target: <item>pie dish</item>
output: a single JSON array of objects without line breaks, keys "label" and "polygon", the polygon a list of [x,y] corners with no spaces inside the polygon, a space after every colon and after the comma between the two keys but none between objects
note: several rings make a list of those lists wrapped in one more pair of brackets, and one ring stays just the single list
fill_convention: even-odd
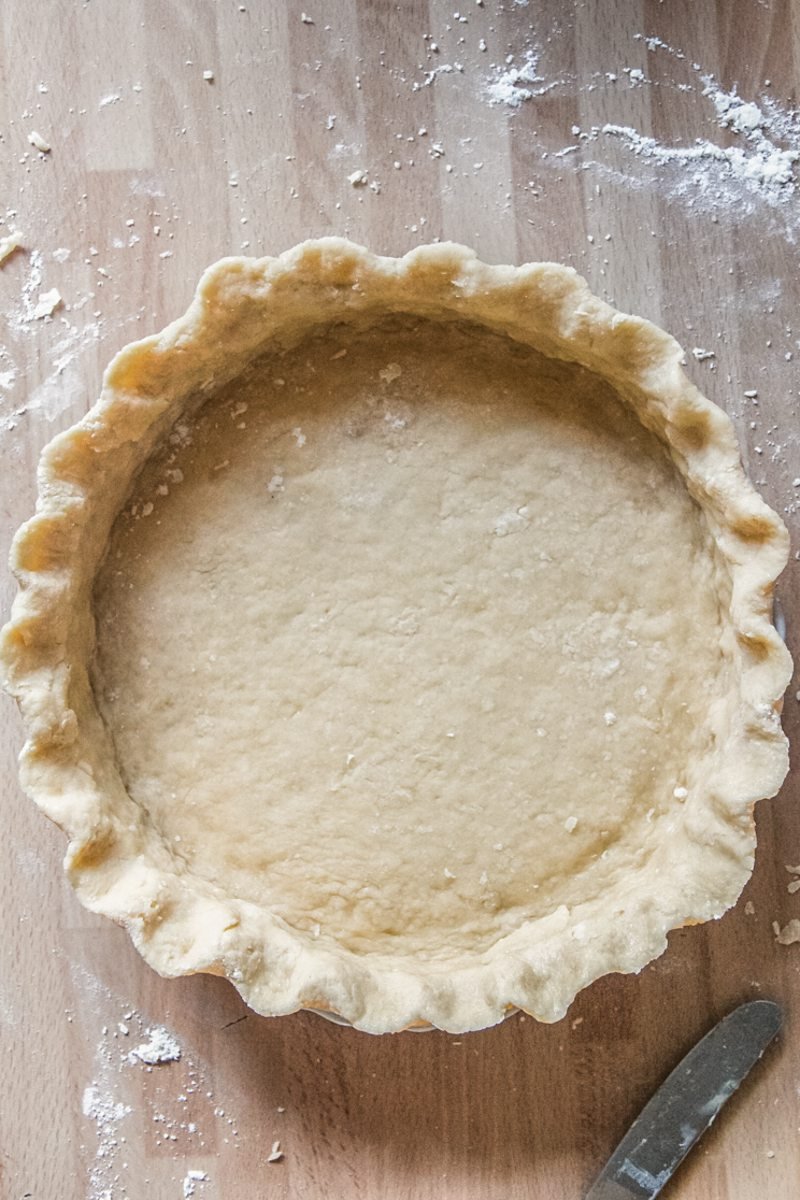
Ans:
[{"label": "pie dish", "polygon": [[458,1032],[489,1026],[517,1007],[546,1022],[560,1019],[579,990],[606,972],[635,972],[664,950],[670,929],[719,916],[734,903],[754,867],[754,802],[777,792],[788,766],[778,712],[791,661],[771,622],[771,589],[788,556],[786,530],[744,477],[731,421],[688,381],[679,344],[656,327],[594,298],[579,275],[561,265],[487,266],[461,245],[424,246],[397,260],[331,237],[261,260],[227,258],[205,272],[189,311],[160,334],[125,348],[109,365],[98,404],[43,452],[37,513],[17,534],[11,560],[21,587],[1,643],[7,689],[18,699],[27,731],[20,767],[24,789],[70,836],[65,868],[83,904],[124,924],[147,962],[166,976],[202,971],[227,975],[255,1011],[272,1015],[313,1007],[374,1033],[431,1025]]}]

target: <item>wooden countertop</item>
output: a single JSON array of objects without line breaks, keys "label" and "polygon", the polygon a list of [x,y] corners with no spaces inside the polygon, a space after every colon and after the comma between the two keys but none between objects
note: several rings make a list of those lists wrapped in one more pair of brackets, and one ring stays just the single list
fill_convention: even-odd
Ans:
[{"label": "wooden countertop", "polygon": [[[456,1],[309,0],[269,1],[98,0],[70,5],[9,0],[2,10],[0,155],[6,227],[22,230],[25,244],[0,270],[0,431],[3,559],[13,531],[33,508],[35,462],[42,445],[90,407],[111,354],[184,311],[202,268],[224,254],[277,252],[308,236],[341,232],[389,254],[438,237],[467,242],[490,262],[551,258],[574,264],[601,294],[664,325],[687,346],[715,356],[688,359],[691,376],[734,418],[750,474],[797,534],[800,199],[784,186],[742,181],[743,162],[666,161],[664,146],[692,147],[698,138],[769,158],[769,146],[720,126],[713,100],[730,91],[778,112],[764,134],[776,147],[800,147],[800,134],[781,121],[800,84],[800,18],[785,0],[576,3],[546,0]],[[795,1200],[800,1176],[800,945],[778,946],[771,925],[800,915],[785,865],[800,862],[797,773],[760,812],[756,874],[737,907],[718,923],[675,933],[667,954],[636,977],[606,977],[579,997],[565,1020],[549,1028],[519,1015],[483,1034],[368,1037],[302,1014],[270,1022],[251,1015],[225,981],[203,977],[164,982],[143,965],[122,931],[82,910],[61,877],[62,837],[17,790],[14,761],[21,732],[11,704],[3,700],[2,963],[0,981],[4,1081],[0,1103],[0,1194],[46,1200],[177,1198],[306,1200],[577,1200],[649,1093],[702,1031],[739,1000],[766,995],[786,1003],[786,1034],[683,1169],[669,1194],[689,1200]],[[177,1036],[183,1058],[152,1068],[125,1059],[149,1026],[164,1024]],[[800,563],[793,557],[779,588],[795,653],[800,653]],[[56,287],[64,301],[50,320],[32,316],[40,296]],[[799,742],[797,682],[786,697],[785,726]],[[42,155],[26,139],[35,129],[52,147]],[[3,576],[3,612],[14,589]],[[533,93],[513,107],[513,88]],[[284,1157],[267,1162],[276,1139]]]}]

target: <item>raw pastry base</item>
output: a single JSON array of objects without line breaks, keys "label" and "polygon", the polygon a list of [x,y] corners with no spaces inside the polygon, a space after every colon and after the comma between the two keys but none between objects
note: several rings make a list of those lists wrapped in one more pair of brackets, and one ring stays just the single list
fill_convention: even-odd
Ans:
[{"label": "raw pastry base", "polygon": [[769,619],[771,585],[786,559],[786,532],[743,477],[730,424],[683,376],[680,349],[666,334],[595,299],[572,271],[552,265],[488,268],[460,246],[425,247],[401,260],[381,259],[335,238],[269,260],[225,260],[207,273],[189,313],[158,337],[125,349],[110,366],[99,406],[44,452],[42,511],[19,533],[13,554],[22,589],[2,645],[10,684],[27,722],[24,786],[71,837],[68,868],[83,903],[126,923],[143,955],[165,975],[203,969],[227,974],[259,1012],[321,1007],[375,1033],[426,1023],[460,1031],[493,1023],[513,1006],[555,1021],[580,987],[605,972],[635,970],[664,949],[669,928],[719,915],[736,900],[753,866],[753,802],[779,788],[788,764],[777,714],[790,663]]},{"label": "raw pastry base", "polygon": [[219,889],[266,909],[319,944],[360,954],[464,964],[525,924],[615,893],[621,880],[651,869],[704,778],[715,728],[713,698],[730,690],[733,669],[720,618],[731,590],[706,524],[660,443],[595,375],[474,327],[395,319],[359,330],[337,327],[258,363],[175,431],[144,469],[115,528],[95,589],[97,652],[93,683],[127,789],[184,868]]}]

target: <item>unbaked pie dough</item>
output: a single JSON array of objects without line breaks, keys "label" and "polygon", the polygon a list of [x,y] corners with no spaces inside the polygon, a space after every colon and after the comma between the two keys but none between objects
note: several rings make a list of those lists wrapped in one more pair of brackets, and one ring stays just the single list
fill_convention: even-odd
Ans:
[{"label": "unbaked pie dough", "polygon": [[786,531],[744,478],[730,423],[682,374],[680,347],[664,333],[595,299],[571,270],[550,264],[489,268],[460,246],[425,247],[399,260],[379,258],[342,240],[324,238],[269,260],[226,259],[206,273],[190,312],[160,335],[125,349],[109,368],[100,404],[44,452],[41,511],[19,533],[13,554],[22,589],[3,639],[8,678],[28,725],[22,777],[29,792],[71,836],[67,868],[84,904],[126,923],[146,959],[164,974],[224,972],[261,1013],[323,1007],[375,1033],[427,1022],[457,1031],[493,1024],[516,1005],[546,1021],[558,1020],[579,988],[605,972],[637,970],[664,949],[670,928],[719,915],[735,901],[753,867],[753,802],[778,790],[788,765],[777,713],[790,664],[770,621],[771,587],[786,558]]}]

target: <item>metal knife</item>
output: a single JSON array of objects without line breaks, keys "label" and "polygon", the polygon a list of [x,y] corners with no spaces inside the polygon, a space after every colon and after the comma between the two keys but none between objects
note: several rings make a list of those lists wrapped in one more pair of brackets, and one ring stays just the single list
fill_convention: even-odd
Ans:
[{"label": "metal knife", "polygon": [[781,1027],[782,1013],[778,1005],[768,1000],[756,1000],[741,1005],[720,1021],[695,1045],[661,1085],[623,1138],[586,1196],[586,1200],[654,1200],[691,1149],[715,1119],[721,1109],[762,1055]]}]

